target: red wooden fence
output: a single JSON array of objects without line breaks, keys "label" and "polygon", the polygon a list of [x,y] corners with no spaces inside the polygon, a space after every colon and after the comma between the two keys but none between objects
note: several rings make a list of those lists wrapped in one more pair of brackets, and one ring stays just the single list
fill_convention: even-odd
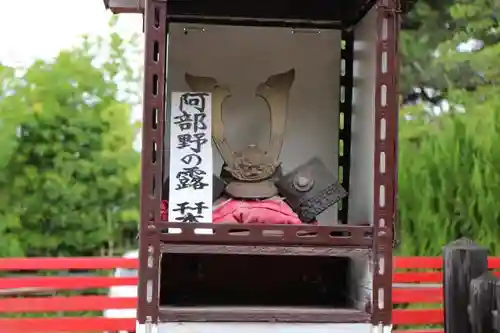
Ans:
[{"label": "red wooden fence", "polygon": [[[136,305],[136,298],[113,298],[103,295],[67,296],[56,295],[64,291],[94,289],[104,289],[114,286],[133,286],[137,284],[137,277],[116,277],[98,275],[97,271],[110,270],[117,268],[126,268],[133,269],[137,267],[137,259],[111,258],[14,258],[12,259],[0,259],[0,273],[13,273],[0,278],[0,329],[1,333],[88,332],[119,331],[120,330],[133,331],[135,326],[135,318],[106,318],[102,316],[78,316],[73,312],[84,311],[102,311],[108,309],[133,309]],[[440,257],[396,257],[395,262],[393,301],[395,307],[393,311],[393,323],[398,333],[442,333],[443,314],[441,309],[442,291],[440,285],[442,277]],[[67,271],[70,270],[96,271],[93,276],[37,276],[31,271]],[[12,315],[24,313],[40,314],[57,312],[57,317],[17,317]],[[38,292],[49,291],[54,295],[50,296],[18,296],[29,290],[33,294],[33,289]],[[489,264],[491,269],[500,269],[500,258],[489,258]]]}]

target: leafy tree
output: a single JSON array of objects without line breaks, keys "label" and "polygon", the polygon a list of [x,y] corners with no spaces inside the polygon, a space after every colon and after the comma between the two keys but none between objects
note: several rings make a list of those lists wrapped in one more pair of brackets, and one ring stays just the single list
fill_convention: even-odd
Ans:
[{"label": "leafy tree", "polygon": [[[137,230],[139,194],[139,153],[132,148],[139,126],[131,122],[131,110],[135,96],[119,89],[140,82],[126,56],[128,51],[135,49],[134,39],[124,40],[113,30],[108,39],[84,37],[80,46],[61,52],[54,60],[34,62],[29,68],[19,71],[0,66],[0,220],[0,256],[51,256],[96,255],[133,246]],[[107,54],[106,58],[98,58],[104,50]],[[109,27],[114,28],[116,21],[112,20]]]},{"label": "leafy tree", "polygon": [[425,86],[439,88],[442,80],[443,71],[428,67],[433,63],[435,56],[435,51],[439,44],[450,39],[453,35],[453,31],[454,23],[449,13],[449,7],[457,0],[419,0],[409,13],[403,18],[403,31],[400,36],[400,52],[402,61],[400,86],[402,94],[408,94],[416,87]]},{"label": "leafy tree", "polygon": [[[455,61],[450,61],[450,55],[456,56],[456,47],[473,39],[481,41],[485,48],[490,47],[496,47],[499,41],[497,13],[500,9],[500,3],[495,0],[420,0],[409,14],[405,18],[405,25],[409,28],[402,33],[401,40],[402,69],[401,86],[402,94],[408,94],[416,87],[430,87],[435,89],[446,99],[446,93],[451,87],[473,90],[479,85],[489,84],[494,81],[485,80],[483,71],[477,68],[466,59],[458,57]],[[430,98],[431,102],[439,102],[440,98]]]},{"label": "leafy tree", "polygon": [[[500,103],[498,86],[500,58],[499,31],[491,14],[500,5],[497,1],[481,0],[472,1],[456,0],[448,10],[451,18],[461,29],[454,31],[451,37],[437,46],[439,57],[435,57],[432,65],[441,66],[444,79],[442,89],[446,89],[449,106],[437,115],[431,115],[423,105],[404,108],[401,115],[400,138],[399,191],[403,244],[400,252],[415,255],[438,255],[444,244],[463,236],[469,237],[488,247],[495,255],[500,253],[497,237],[500,233],[500,211],[496,202],[500,194],[500,149],[498,143],[500,139]],[[459,53],[455,51],[456,45],[472,37],[484,40],[484,47],[477,52]]]}]

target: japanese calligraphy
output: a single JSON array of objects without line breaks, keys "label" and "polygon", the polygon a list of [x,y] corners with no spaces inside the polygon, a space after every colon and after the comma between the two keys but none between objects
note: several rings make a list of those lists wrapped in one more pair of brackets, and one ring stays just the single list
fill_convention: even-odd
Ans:
[{"label": "japanese calligraphy", "polygon": [[[197,166],[189,168],[184,168],[178,172],[176,176],[179,181],[177,185],[176,190],[180,190],[188,188],[191,188],[195,190],[199,190],[209,185],[205,181],[206,172],[202,170]],[[200,156],[194,155],[198,157]]]},{"label": "japanese calligraphy", "polygon": [[198,133],[199,130],[205,130],[207,129],[205,121],[206,115],[205,113],[199,113],[192,115],[184,111],[181,111],[181,115],[175,117],[174,124],[178,126],[183,131],[187,131],[191,130],[195,133]]},{"label": "japanese calligraphy", "polygon": [[213,165],[211,131],[211,94],[199,92],[174,92],[171,97],[170,132],[170,156],[169,217],[170,221],[190,223],[210,223],[212,219],[212,183]]},{"label": "japanese calligraphy", "polygon": [[203,218],[204,214],[206,214],[205,210],[210,208],[203,202],[197,202],[191,207],[189,202],[185,201],[177,204],[177,208],[173,209],[173,211],[180,212],[181,216],[174,219],[177,221],[192,223],[198,222],[197,218]]},{"label": "japanese calligraphy", "polygon": [[182,111],[187,107],[191,107],[195,108],[200,112],[204,113],[206,112],[207,104],[207,99],[208,93],[185,93],[181,95],[180,100],[179,107]]},{"label": "japanese calligraphy", "polygon": [[178,138],[178,144],[177,148],[182,149],[189,147],[192,151],[196,153],[200,153],[201,151],[202,146],[208,142],[208,140],[206,137],[206,133],[196,133],[192,134],[186,133],[184,134],[178,135],[177,140]]}]

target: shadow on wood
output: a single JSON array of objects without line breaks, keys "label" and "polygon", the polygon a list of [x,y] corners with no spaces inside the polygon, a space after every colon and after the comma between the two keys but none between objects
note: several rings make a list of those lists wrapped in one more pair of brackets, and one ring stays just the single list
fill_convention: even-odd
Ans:
[{"label": "shadow on wood", "polygon": [[495,298],[495,289],[496,279],[489,271],[479,277],[472,279],[470,284],[469,303],[469,315],[472,331],[472,333],[489,333],[493,332],[493,314]]},{"label": "shadow on wood", "polygon": [[472,280],[479,277],[488,272],[487,259],[488,250],[467,239],[463,238],[451,243],[444,247],[443,254],[443,274],[444,325],[446,333],[473,333],[469,318],[469,299],[470,285]]}]

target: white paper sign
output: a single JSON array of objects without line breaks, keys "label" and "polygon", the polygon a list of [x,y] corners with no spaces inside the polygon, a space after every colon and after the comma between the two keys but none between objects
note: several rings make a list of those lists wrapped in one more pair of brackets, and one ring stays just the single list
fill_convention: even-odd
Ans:
[{"label": "white paper sign", "polygon": [[[169,222],[200,223],[212,223],[212,208],[213,194],[212,190],[213,170],[211,130],[211,94],[199,92],[173,92],[171,97],[170,174],[168,212]],[[212,232],[205,229],[203,233]],[[176,230],[169,230],[170,233]]]}]

